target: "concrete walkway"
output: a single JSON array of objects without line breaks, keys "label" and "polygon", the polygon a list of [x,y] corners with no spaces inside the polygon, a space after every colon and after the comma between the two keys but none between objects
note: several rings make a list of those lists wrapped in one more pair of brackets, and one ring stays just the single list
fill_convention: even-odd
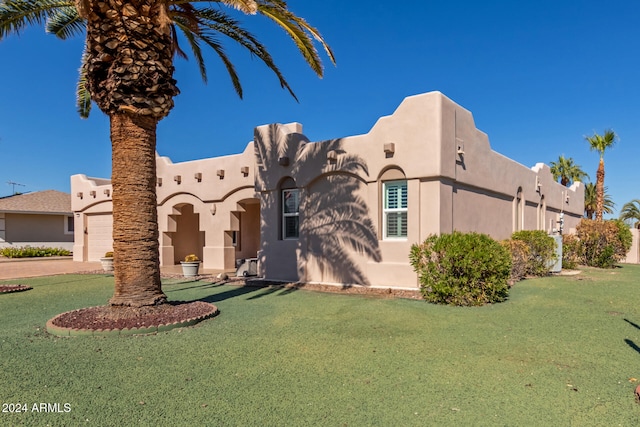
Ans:
[{"label": "concrete walkway", "polygon": [[[77,273],[86,272],[101,271],[102,267],[100,262],[80,262],[74,261],[69,257],[23,258],[10,258],[0,257],[0,280],[7,280],[23,278]],[[181,274],[181,265],[161,267],[162,273],[173,274]],[[215,275],[221,272],[217,270],[207,270],[201,269],[200,274]]]},{"label": "concrete walkway", "polygon": [[100,262],[74,262],[71,258],[67,257],[25,258],[10,258],[0,257],[0,280],[56,275],[98,270],[102,269]]}]

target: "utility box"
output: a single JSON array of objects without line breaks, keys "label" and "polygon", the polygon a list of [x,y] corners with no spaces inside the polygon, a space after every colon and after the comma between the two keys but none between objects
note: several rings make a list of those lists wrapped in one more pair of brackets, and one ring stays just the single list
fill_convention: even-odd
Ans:
[{"label": "utility box", "polygon": [[238,265],[236,273],[236,276],[240,277],[240,276],[244,277],[255,276],[257,275],[257,266],[258,258],[248,258],[246,259],[242,259],[238,261]]},{"label": "utility box", "polygon": [[563,246],[563,242],[562,235],[557,234],[550,236],[555,240],[556,246],[555,251],[556,257],[556,261],[550,267],[550,273],[560,273],[562,269],[562,259],[563,251],[562,253]]}]

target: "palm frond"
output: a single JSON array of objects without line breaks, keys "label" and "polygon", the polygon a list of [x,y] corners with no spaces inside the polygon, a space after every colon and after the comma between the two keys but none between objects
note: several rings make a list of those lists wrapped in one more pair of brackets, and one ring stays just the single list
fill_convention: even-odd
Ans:
[{"label": "palm frond", "polygon": [[88,56],[85,43],[85,45],[82,56],[81,65],[79,72],[79,77],[76,89],[76,104],[79,115],[83,118],[88,118],[91,110],[91,97],[88,89],[87,70],[87,62]]},{"label": "palm frond", "polygon": [[19,34],[29,26],[38,25],[46,25],[48,17],[53,16],[58,9],[74,7],[73,1],[63,0],[3,0],[0,4],[0,40],[11,34]]},{"label": "palm frond", "polygon": [[611,129],[607,129],[602,136],[596,133],[591,137],[585,136],[586,141],[590,144],[590,149],[593,151],[597,151],[600,153],[600,157],[602,158],[606,149],[614,145],[618,138],[615,132]]},{"label": "palm frond", "polygon": [[258,7],[258,3],[254,0],[215,0],[212,2],[218,2],[247,14],[253,15],[257,13]]},{"label": "palm frond", "polygon": [[298,100],[296,96],[264,45],[257,40],[251,33],[242,28],[238,22],[227,15],[211,8],[197,9],[197,15],[202,33],[209,31],[213,34],[218,33],[223,35],[238,43],[249,51],[253,55],[257,57],[276,75],[279,80],[281,87],[287,89],[294,99]]},{"label": "palm frond", "polygon": [[283,7],[261,4],[258,8],[259,13],[267,17],[283,28],[293,41],[307,63],[311,68],[319,77],[323,77],[323,71],[322,62],[311,39],[299,22],[300,18],[297,17],[292,13]]},{"label": "palm frond", "polygon": [[72,6],[65,6],[56,9],[50,16],[46,25],[46,31],[57,36],[59,38],[65,40],[73,36],[84,33],[86,26],[86,21],[80,17],[76,8]]}]

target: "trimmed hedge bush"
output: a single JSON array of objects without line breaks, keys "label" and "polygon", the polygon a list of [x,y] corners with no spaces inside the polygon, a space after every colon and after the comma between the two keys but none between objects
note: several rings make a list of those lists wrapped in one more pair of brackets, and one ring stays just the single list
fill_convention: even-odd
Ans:
[{"label": "trimmed hedge bush", "polygon": [[576,236],[572,234],[564,235],[562,237],[563,241],[562,262],[562,269],[575,269],[582,261],[582,249],[580,240],[578,240]]},{"label": "trimmed hedge bush", "polygon": [[512,233],[512,240],[522,241],[528,248],[529,254],[525,269],[525,274],[531,276],[545,276],[549,274],[550,268],[556,261],[557,257],[555,251],[556,245],[555,240],[544,231],[540,230],[524,230]]},{"label": "trimmed hedge bush", "polygon": [[526,275],[526,270],[530,252],[528,246],[525,242],[518,240],[505,240],[499,243],[508,250],[511,256],[512,265],[509,279],[509,283],[511,286],[516,282],[522,280]]},{"label": "trimmed hedge bush", "polygon": [[410,254],[410,261],[419,278],[421,293],[427,302],[463,306],[476,306],[504,301],[508,296],[508,280],[511,270],[511,257],[508,250],[490,237],[483,234],[454,232],[450,234],[432,235],[421,244],[413,244]]},{"label": "trimmed hedge bush", "polygon": [[26,246],[24,247],[9,247],[0,249],[0,255],[10,258],[40,257],[63,256],[68,256],[72,253],[66,249],[58,248],[36,247]]},{"label": "trimmed hedge bush", "polygon": [[632,236],[631,232],[624,222],[617,220],[598,221],[586,219],[582,219],[576,229],[576,237],[579,241],[580,247],[580,259],[582,263],[588,266],[603,268],[613,268],[616,263],[624,259],[631,246],[632,240]]}]

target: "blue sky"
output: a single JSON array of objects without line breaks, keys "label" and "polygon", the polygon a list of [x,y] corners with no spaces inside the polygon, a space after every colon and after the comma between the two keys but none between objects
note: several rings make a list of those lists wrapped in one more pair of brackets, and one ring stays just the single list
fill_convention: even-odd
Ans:
[{"label": "blue sky", "polygon": [[[319,29],[336,53],[337,67],[333,67],[326,58],[325,78],[319,80],[305,64],[285,34],[262,17],[244,17],[241,21],[265,43],[301,101],[293,100],[266,67],[232,44],[226,46],[244,85],[244,100],[238,99],[218,58],[208,56],[209,84],[203,85],[194,61],[176,60],[176,76],[181,92],[170,115],[159,123],[157,151],[176,162],[241,152],[253,136],[253,127],[268,123],[302,122],[305,134],[313,141],[367,133],[379,117],[391,114],[406,96],[438,90],[473,113],[477,127],[488,134],[492,149],[529,167],[539,162],[551,163],[562,154],[572,158],[595,180],[599,154],[590,151],[584,137],[612,127],[621,139],[605,155],[606,173],[605,184],[617,207],[640,196],[637,186],[640,133],[640,1],[632,0],[445,1],[391,2],[329,0],[319,1],[289,0],[289,8]],[[22,184],[15,190],[34,191],[53,189],[70,192],[69,176],[78,173],[99,177],[110,177],[109,120],[95,107],[89,120],[81,120],[75,110],[75,89],[83,39],[62,41],[36,27],[0,42],[0,77],[3,89],[0,99],[0,197],[12,194],[8,180]]]}]

